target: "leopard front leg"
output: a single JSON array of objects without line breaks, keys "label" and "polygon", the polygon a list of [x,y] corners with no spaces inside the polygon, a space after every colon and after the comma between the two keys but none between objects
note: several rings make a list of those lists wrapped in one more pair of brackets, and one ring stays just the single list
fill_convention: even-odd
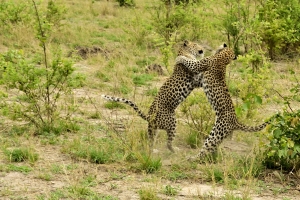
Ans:
[{"label": "leopard front leg", "polygon": [[180,64],[187,68],[190,71],[195,74],[200,74],[200,73],[208,70],[209,66],[209,58],[205,58],[200,60],[192,59],[188,58],[184,56],[178,56],[176,59],[176,65],[180,65]]}]

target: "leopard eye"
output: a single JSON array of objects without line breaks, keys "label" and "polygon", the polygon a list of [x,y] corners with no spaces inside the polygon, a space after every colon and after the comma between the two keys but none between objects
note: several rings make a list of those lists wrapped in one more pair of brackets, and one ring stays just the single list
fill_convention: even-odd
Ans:
[{"label": "leopard eye", "polygon": [[201,54],[203,53],[203,50],[199,50],[198,53]]}]

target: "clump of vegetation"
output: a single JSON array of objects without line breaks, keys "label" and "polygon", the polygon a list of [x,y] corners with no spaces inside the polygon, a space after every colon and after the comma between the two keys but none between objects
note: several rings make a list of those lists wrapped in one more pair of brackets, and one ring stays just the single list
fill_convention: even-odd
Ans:
[{"label": "clump of vegetation", "polygon": [[[292,95],[284,97],[278,94],[283,97],[286,107],[282,113],[278,113],[272,117],[272,122],[268,130],[267,138],[269,142],[265,151],[265,165],[270,168],[280,168],[286,170],[296,170],[300,169],[300,110],[296,110],[292,109],[291,105],[291,101],[300,102],[300,84],[296,76],[295,77],[296,83],[290,90]],[[294,75],[296,75],[294,71],[289,71]]]},{"label": "clump of vegetation", "polygon": [[174,187],[173,187],[170,185],[166,185],[164,189],[164,194],[166,194],[168,196],[174,196],[178,194],[178,188]]},{"label": "clump of vegetation", "polygon": [[33,163],[37,161],[38,159],[38,154],[34,152],[34,150],[30,148],[15,148],[17,149],[8,150],[4,150],[4,153],[10,162],[23,162],[28,160],[29,162]]},{"label": "clump of vegetation", "polygon": [[66,145],[65,146],[62,151],[71,155],[73,158],[78,159],[86,159],[93,163],[100,164],[110,163],[115,161],[122,155],[122,151],[119,147],[114,140],[109,140],[105,138],[100,139],[90,138],[85,140],[76,139],[72,141]]},{"label": "clump of vegetation", "polygon": [[186,141],[188,145],[192,148],[198,148],[202,143],[204,139],[209,133],[214,123],[214,114],[207,100],[206,96],[202,93],[195,92],[192,94],[182,103],[180,108],[183,115],[185,119],[185,123],[186,123],[190,130],[187,136],[186,137]]},{"label": "clump of vegetation", "polygon": [[139,196],[141,200],[157,200],[161,199],[157,196],[157,192],[152,188],[144,188],[140,190],[139,191]]},{"label": "clump of vegetation", "polygon": [[154,158],[149,155],[144,154],[140,156],[139,155],[138,160],[139,164],[138,169],[143,170],[147,173],[153,173],[157,171],[161,168],[162,164],[161,159],[159,158]]},{"label": "clump of vegetation", "polygon": [[135,6],[135,4],[134,0],[115,0],[120,3],[118,4],[121,6],[131,7]]},{"label": "clump of vegetation", "polygon": [[124,104],[118,102],[110,101],[108,103],[107,101],[104,105],[105,108],[112,109],[118,108],[121,109],[125,109],[126,108]]},{"label": "clump of vegetation", "polygon": [[300,110],[293,112],[289,112],[285,111],[281,113],[276,114],[273,118],[273,122],[268,130],[269,133],[266,138],[271,142],[267,145],[267,149],[265,151],[265,159],[264,164],[269,168],[277,168],[286,170],[290,171],[292,170],[296,170],[300,169]]},{"label": "clump of vegetation", "polygon": [[0,56],[1,78],[1,83],[6,85],[7,89],[17,91],[16,96],[7,95],[5,99],[5,105],[9,108],[14,119],[19,119],[27,121],[35,126],[37,134],[48,133],[60,133],[61,131],[70,130],[67,126],[62,128],[61,124],[69,124],[71,112],[74,108],[71,102],[65,104],[61,102],[67,96],[71,93],[69,84],[76,82],[77,75],[73,81],[71,76],[74,70],[71,60],[63,58],[60,50],[55,51],[50,57],[47,44],[51,41],[51,34],[55,26],[60,26],[60,21],[62,18],[62,9],[53,2],[55,1],[49,1],[47,7],[47,11],[43,13],[40,12],[34,0],[32,2],[34,8],[35,18],[35,25],[36,37],[40,44],[42,55],[36,54],[38,61],[27,58],[23,50],[10,50]]}]

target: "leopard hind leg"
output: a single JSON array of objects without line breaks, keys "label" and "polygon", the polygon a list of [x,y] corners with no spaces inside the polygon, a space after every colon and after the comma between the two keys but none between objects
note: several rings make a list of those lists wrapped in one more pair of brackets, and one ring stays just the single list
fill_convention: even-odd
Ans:
[{"label": "leopard hind leg", "polygon": [[154,143],[155,137],[157,134],[158,130],[156,126],[153,126],[149,124],[148,129],[148,133],[149,145],[149,149],[151,153],[153,150]]},{"label": "leopard hind leg", "polygon": [[175,137],[176,133],[176,123],[175,112],[167,111],[162,111],[158,113],[156,121],[159,129],[162,129],[166,131],[167,135],[167,147],[170,151],[174,153],[175,151],[173,147],[173,141]]},{"label": "leopard hind leg", "polygon": [[174,138],[176,133],[175,129],[170,129],[172,130],[167,130],[167,137],[168,135],[167,142],[167,147],[173,154],[175,151],[173,147],[173,143],[172,145],[173,141]]},{"label": "leopard hind leg", "polygon": [[224,116],[225,117],[221,116],[222,117],[217,117],[213,128],[208,137],[205,141],[204,144],[197,157],[200,158],[204,157],[205,156],[209,153],[215,153],[217,150],[218,145],[222,142],[224,138],[230,135],[232,135],[233,130],[232,129],[229,120]]}]

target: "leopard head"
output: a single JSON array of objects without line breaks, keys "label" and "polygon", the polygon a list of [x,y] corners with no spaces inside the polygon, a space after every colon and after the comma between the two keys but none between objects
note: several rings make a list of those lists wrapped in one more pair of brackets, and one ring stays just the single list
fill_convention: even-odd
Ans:
[{"label": "leopard head", "polygon": [[216,58],[218,63],[222,65],[226,65],[230,64],[231,61],[237,59],[237,58],[234,52],[231,48],[227,47],[228,46],[224,43],[216,52],[214,57]]},{"label": "leopard head", "polygon": [[192,59],[196,59],[198,57],[203,58],[204,56],[204,48],[200,45],[196,43],[186,40],[185,40],[181,46],[178,52],[178,56],[184,56]]}]

